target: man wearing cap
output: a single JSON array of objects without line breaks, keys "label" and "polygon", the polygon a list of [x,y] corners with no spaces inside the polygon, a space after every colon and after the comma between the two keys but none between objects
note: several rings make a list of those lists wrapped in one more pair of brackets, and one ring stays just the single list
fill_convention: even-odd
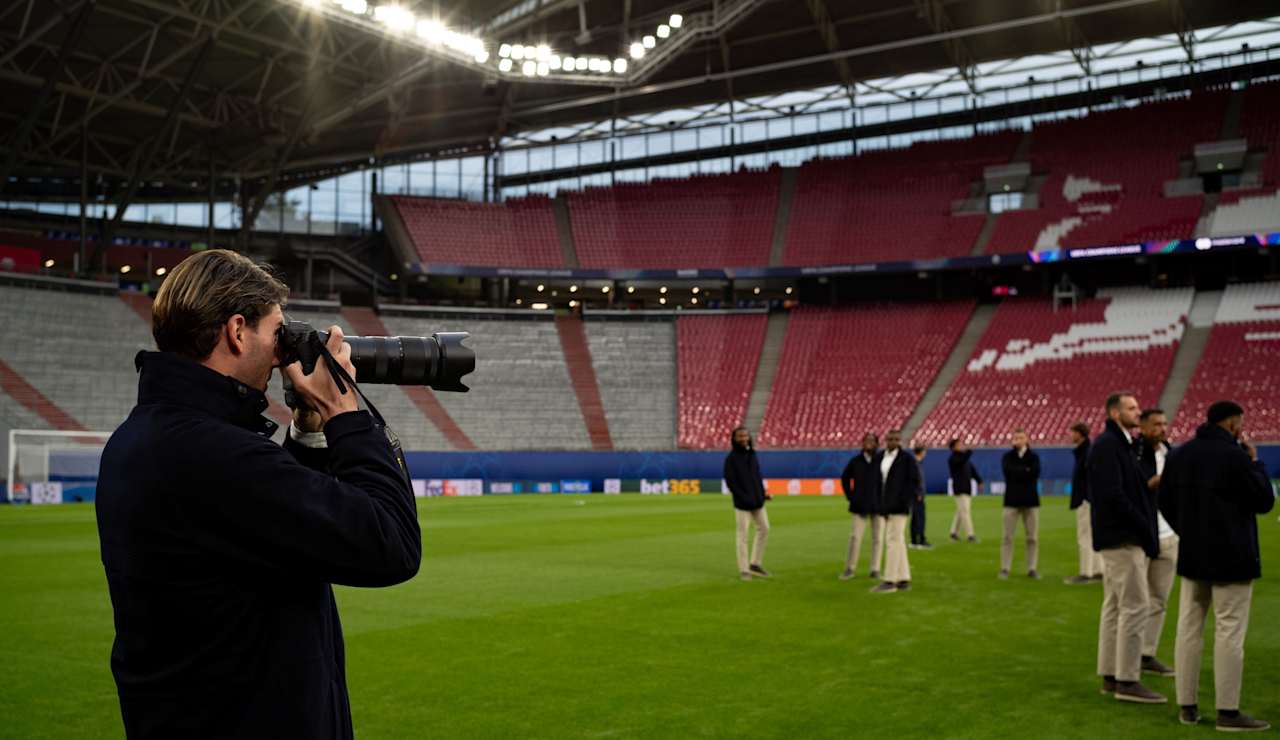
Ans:
[{"label": "man wearing cap", "polygon": [[1264,731],[1271,725],[1239,712],[1245,642],[1254,580],[1262,576],[1256,518],[1274,507],[1274,492],[1255,448],[1241,438],[1244,409],[1232,401],[1218,401],[1209,407],[1206,423],[1198,428],[1193,439],[1170,453],[1160,480],[1159,508],[1180,539],[1177,572],[1182,578],[1175,651],[1177,671],[1176,686],[1180,722],[1194,725],[1200,721],[1197,703],[1205,618],[1211,604],[1214,612],[1214,679],[1218,729],[1226,731]]}]

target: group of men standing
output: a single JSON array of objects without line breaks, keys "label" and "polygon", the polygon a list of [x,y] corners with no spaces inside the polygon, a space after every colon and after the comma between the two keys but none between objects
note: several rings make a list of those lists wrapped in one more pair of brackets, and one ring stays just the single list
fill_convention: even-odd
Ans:
[{"label": "group of men standing", "polygon": [[[1142,673],[1175,677],[1180,722],[1200,723],[1197,696],[1206,616],[1212,606],[1215,624],[1214,663],[1218,729],[1230,731],[1261,731],[1271,726],[1239,711],[1243,658],[1253,581],[1261,576],[1256,516],[1274,508],[1274,492],[1255,448],[1241,439],[1244,409],[1230,400],[1213,403],[1193,439],[1174,450],[1167,440],[1167,419],[1162,409],[1141,410],[1133,393],[1119,392],[1105,399],[1105,430],[1091,442],[1089,425],[1081,421],[1071,426],[1074,459],[1070,508],[1076,512],[1079,573],[1066,580],[1071,585],[1103,581],[1097,663],[1103,693],[1127,702],[1163,704],[1167,697],[1141,684]],[[891,593],[911,589],[911,576],[905,534],[908,518],[918,506],[923,541],[923,449],[904,451],[899,430],[889,431],[882,451],[875,434],[868,433],[841,475],[852,523],[842,580],[855,578],[863,539],[870,531],[872,592]],[[1026,532],[1028,577],[1037,579],[1040,460],[1021,429],[1001,461],[1006,484],[999,578],[1008,578],[1013,558],[1013,539],[1019,521]],[[738,428],[724,470],[738,516],[738,567],[743,579],[768,575],[761,565],[768,530],[763,483],[747,429]],[[951,539],[976,542],[969,503],[982,481],[963,442],[953,438],[948,462],[956,509],[950,532]],[[1175,574],[1182,576],[1174,669],[1156,657]],[[756,527],[755,549],[748,558],[747,533],[752,522]]]}]

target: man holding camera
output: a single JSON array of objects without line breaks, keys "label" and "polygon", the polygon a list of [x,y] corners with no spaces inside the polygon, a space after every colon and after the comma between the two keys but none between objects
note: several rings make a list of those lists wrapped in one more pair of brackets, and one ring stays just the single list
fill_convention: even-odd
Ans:
[{"label": "man holding camera", "polygon": [[[421,536],[410,482],[384,430],[357,406],[354,389],[336,384],[325,361],[306,375],[297,362],[281,368],[311,412],[297,412],[282,448],[269,439],[277,426],[260,415],[269,406],[264,392],[281,358],[277,340],[288,288],[246,257],[223,250],[208,250],[186,259],[164,281],[153,306],[153,334],[159,351],[138,353],[139,402],[103,450],[97,497],[98,529],[117,631],[111,658],[126,734],[132,738],[211,737],[352,738],[341,628],[331,584],[374,587],[405,582],[417,572],[421,557]],[[334,326],[327,345],[336,366],[355,376],[341,330]]]},{"label": "man holding camera", "polygon": [[1271,511],[1275,502],[1271,483],[1254,447],[1241,439],[1244,409],[1232,401],[1219,401],[1209,406],[1206,423],[1197,428],[1194,438],[1170,454],[1160,480],[1159,508],[1180,539],[1176,571],[1182,578],[1175,651],[1177,671],[1176,686],[1180,722],[1191,725],[1200,723],[1197,697],[1203,647],[1204,621],[1211,605],[1214,613],[1214,679],[1219,731],[1266,731],[1271,725],[1239,712],[1245,642],[1254,580],[1262,576],[1256,516]]}]

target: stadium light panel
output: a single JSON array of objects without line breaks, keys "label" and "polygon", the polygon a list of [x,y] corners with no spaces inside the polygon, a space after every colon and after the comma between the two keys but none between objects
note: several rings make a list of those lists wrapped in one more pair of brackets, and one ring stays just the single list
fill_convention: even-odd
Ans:
[{"label": "stadium light panel", "polygon": [[645,35],[642,39],[642,44],[645,49],[653,49],[656,45],[656,40],[654,36],[650,35]]},{"label": "stadium light panel", "polygon": [[669,37],[671,32],[671,27],[665,24],[663,24],[658,26],[656,33],[657,36],[664,39]]},{"label": "stadium light panel", "polygon": [[518,61],[524,59],[525,53],[525,46],[518,44],[511,46],[511,58]]},{"label": "stadium light panel", "polygon": [[383,5],[374,8],[374,19],[381,22],[391,29],[400,33],[414,28],[416,21],[413,13],[398,5]]},{"label": "stadium light panel", "polygon": [[698,299],[697,297],[693,297],[692,299],[691,297],[691,302],[694,306],[698,304]]},{"label": "stadium light panel", "polygon": [[631,43],[629,51],[630,55],[633,59],[640,59],[644,57],[645,53],[645,48],[640,42]]},{"label": "stadium light panel", "polygon": [[574,285],[571,285],[569,289],[570,293],[575,293],[578,291],[578,287],[575,283]]},{"label": "stadium light panel", "polygon": [[753,293],[758,296],[761,292],[761,288],[757,286],[753,289]]},{"label": "stadium light panel", "polygon": [[669,291],[668,290],[667,286],[661,286],[659,290],[660,294],[665,294]]},{"label": "stadium light panel", "polygon": [[610,286],[606,285],[601,287],[601,292],[606,294],[610,292]]},{"label": "stadium light panel", "polygon": [[665,305],[667,303],[667,299],[664,297],[659,297],[659,302],[661,305]]},{"label": "stadium light panel", "polygon": [[523,301],[521,298],[517,298],[516,300],[515,298],[515,304],[518,306],[523,305]]},{"label": "stadium light panel", "polygon": [[523,62],[522,69],[522,73],[526,76],[534,76],[537,72],[537,63],[532,60],[527,60]]},{"label": "stadium light panel", "polygon": [[131,266],[129,265],[125,265],[120,268],[120,272],[124,274],[128,274],[131,270]]},{"label": "stadium light panel", "polygon": [[552,55],[547,63],[552,71],[560,71],[563,67],[563,61],[561,57],[557,55]]},{"label": "stadium light panel", "polygon": [[628,66],[627,60],[623,58],[616,58],[613,62],[613,72],[620,75],[626,73]]},{"label": "stadium light panel", "polygon": [[549,66],[547,62],[538,62],[536,70],[538,76],[547,76],[550,71]]},{"label": "stadium light panel", "polygon": [[45,268],[50,268],[54,267],[55,263],[56,262],[52,259],[47,259],[44,263]]},{"label": "stadium light panel", "polygon": [[784,290],[787,295],[791,295],[793,293],[793,289],[792,287],[788,287]]},{"label": "stadium light panel", "polygon": [[511,57],[512,52],[512,48],[510,44],[504,43],[500,45],[498,53],[500,58],[507,58]]},{"label": "stadium light panel", "polygon": [[542,284],[538,284],[536,287],[536,291],[540,293],[544,291],[546,286]]},{"label": "stadium light panel", "polygon": [[694,286],[691,292],[695,295],[699,294],[700,292],[700,287],[696,286]]},{"label": "stadium light panel", "polygon": [[635,287],[633,286],[628,286],[627,289],[627,293],[632,295],[635,291]]},{"label": "stadium light panel", "polygon": [[513,61],[509,58],[504,58],[500,60],[498,67],[501,72],[510,72],[513,67]]},{"label": "stadium light panel", "polygon": [[672,29],[677,29],[681,27],[683,23],[683,19],[682,15],[678,14],[674,14],[669,17],[668,24]]},{"label": "stadium light panel", "polygon": [[544,302],[536,302],[531,304],[531,309],[536,310],[547,310],[550,306]]},{"label": "stadium light panel", "polygon": [[477,63],[483,64],[487,62],[490,56],[489,52],[486,50],[481,50],[475,54],[474,58]]},{"label": "stadium light panel", "polygon": [[368,4],[366,0],[339,0],[339,5],[345,10],[351,13],[359,15],[365,15],[368,11]]},{"label": "stadium light panel", "polygon": [[540,61],[548,61],[551,55],[551,50],[549,46],[545,44],[540,44],[535,49],[535,58]]},{"label": "stadium light panel", "polygon": [[568,304],[570,308],[576,308],[578,304],[578,301],[574,300],[570,300]]}]

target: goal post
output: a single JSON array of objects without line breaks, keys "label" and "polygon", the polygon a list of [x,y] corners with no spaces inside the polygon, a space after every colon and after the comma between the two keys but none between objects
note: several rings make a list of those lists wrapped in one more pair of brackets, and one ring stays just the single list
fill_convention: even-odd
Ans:
[{"label": "goal post", "polygon": [[102,451],[112,432],[96,431],[68,431],[13,429],[8,431],[8,452],[5,498],[10,503],[47,504],[95,500],[98,473]]}]

